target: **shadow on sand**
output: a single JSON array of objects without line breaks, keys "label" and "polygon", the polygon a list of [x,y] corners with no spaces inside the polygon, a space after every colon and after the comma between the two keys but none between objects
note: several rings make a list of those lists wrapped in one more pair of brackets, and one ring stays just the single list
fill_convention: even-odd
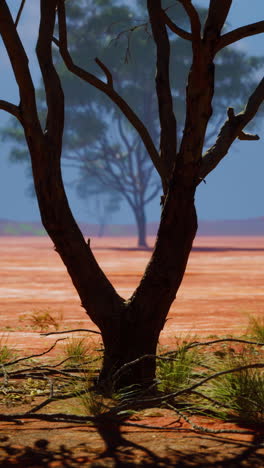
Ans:
[{"label": "shadow on sand", "polygon": [[[97,430],[104,442],[105,450],[96,453],[89,442],[89,436],[87,432],[87,442],[67,449],[66,445],[61,445],[56,449],[51,449],[49,440],[45,439],[36,440],[33,446],[20,446],[11,444],[8,437],[3,437],[0,442],[0,449],[1,455],[0,466],[5,468],[14,467],[55,467],[77,467],[81,466],[94,468],[99,467],[170,467],[186,468],[190,467],[211,468],[209,467],[222,468],[252,467],[259,468],[264,466],[264,434],[255,436],[250,444],[245,442],[218,436],[201,435],[197,433],[185,434],[183,449],[177,445],[177,435],[174,440],[175,447],[171,448],[173,439],[170,439],[170,448],[159,446],[156,442],[155,452],[141,444],[133,442],[123,437],[118,421],[102,417],[98,418],[96,426]],[[261,448],[262,454],[258,453]]]}]

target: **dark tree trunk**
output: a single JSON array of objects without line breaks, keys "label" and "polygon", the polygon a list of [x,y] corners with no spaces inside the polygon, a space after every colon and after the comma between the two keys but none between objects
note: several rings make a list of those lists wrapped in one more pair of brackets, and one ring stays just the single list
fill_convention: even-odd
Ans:
[{"label": "dark tree trunk", "polygon": [[[182,281],[194,238],[197,230],[197,221],[194,203],[194,190],[179,183],[174,183],[169,193],[163,211],[154,251],[141,282],[130,300],[123,304],[123,310],[111,328],[107,327],[102,333],[105,349],[103,366],[100,378],[103,382],[107,381],[120,366],[149,354],[155,355],[160,333],[164,326],[168,312]],[[148,385],[155,379],[156,365],[155,359],[149,358],[140,360],[137,364],[127,367],[119,376],[118,386],[141,385]]]}]

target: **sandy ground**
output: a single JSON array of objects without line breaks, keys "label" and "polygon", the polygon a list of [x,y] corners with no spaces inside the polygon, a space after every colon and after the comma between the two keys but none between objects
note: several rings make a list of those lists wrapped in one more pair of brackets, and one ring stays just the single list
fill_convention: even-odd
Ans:
[{"label": "sandy ground", "polygon": [[[168,316],[168,320],[160,339],[161,344],[173,344],[175,337],[190,335],[240,334],[246,329],[249,315],[263,315],[264,306],[264,237],[199,237],[195,242],[184,280]],[[32,328],[30,317],[40,315],[47,310],[57,320],[60,330],[83,327],[97,330],[80,305],[80,301],[63,264],[48,238],[14,238],[0,237],[0,312],[2,328],[2,338],[15,345],[18,350],[27,348],[31,351],[49,346],[55,337],[39,338],[39,329]],[[135,249],[136,242],[134,238],[107,238],[101,239],[93,238],[91,244],[95,255],[100,265],[109,277],[119,294],[126,298],[130,296],[140,279],[151,253]],[[154,239],[150,239],[149,245],[153,245]]]},{"label": "sandy ground", "polygon": [[[258,432],[245,435],[225,435],[195,434],[185,430],[184,423],[178,432],[132,429],[122,432],[127,444],[111,455],[104,453],[105,446],[96,431],[81,425],[48,423],[39,421],[25,421],[22,426],[1,422],[0,427],[0,466],[34,467],[91,466],[116,466],[207,467],[264,467],[263,434]],[[199,237],[195,242],[183,283],[169,314],[167,323],[160,339],[160,344],[173,346],[176,338],[196,334],[200,336],[240,334],[247,329],[249,315],[263,315],[264,305],[264,238],[228,237]],[[62,263],[48,238],[8,238],[0,237],[0,312],[2,328],[0,343],[11,345],[20,353],[24,355],[43,351],[54,343],[54,336],[39,338],[40,327],[32,328],[32,318],[48,312],[54,317],[60,331],[75,328],[97,329],[86,315]],[[121,295],[127,299],[138,283],[152,252],[136,250],[134,238],[106,238],[102,239],[92,239],[91,244],[97,260]],[[155,410],[153,414],[140,420],[142,424],[166,426],[175,422],[175,417]],[[214,429],[230,427],[216,421],[209,421],[205,425]],[[53,352],[60,353],[63,345],[60,341]],[[91,337],[96,345],[96,335]],[[153,246],[154,239],[149,242]]]}]

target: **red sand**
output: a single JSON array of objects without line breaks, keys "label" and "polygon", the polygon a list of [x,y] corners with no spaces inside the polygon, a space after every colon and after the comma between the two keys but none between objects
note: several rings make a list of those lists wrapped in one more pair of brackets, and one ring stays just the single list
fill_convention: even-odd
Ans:
[{"label": "red sand", "polygon": [[[192,334],[207,336],[211,334],[241,334],[246,328],[249,315],[262,315],[264,300],[263,280],[264,276],[264,238],[232,237],[228,238],[204,237],[196,240],[183,283],[169,314],[167,323],[160,340],[162,344],[173,344],[176,337]],[[22,317],[47,311],[56,318],[60,325],[60,330],[83,327],[96,329],[80,306],[80,301],[61,261],[48,238],[2,238],[0,240],[0,309],[3,333],[0,342],[11,344],[25,356],[33,351],[41,351],[52,345],[55,340],[54,336],[40,338],[39,331],[31,328],[29,320]],[[51,461],[46,466],[64,466],[65,457],[72,466],[89,466],[96,459],[96,465],[105,447],[96,431],[80,425],[62,424],[39,421],[25,421],[22,426],[2,422],[0,426],[0,452],[1,466],[26,466],[26,456],[30,457],[30,467],[33,459],[36,467],[41,458],[47,460],[47,455]],[[174,433],[123,427],[125,437],[143,448],[141,459],[137,452],[129,452],[130,460],[137,460],[140,467],[145,454],[144,447],[161,457],[167,456],[171,466],[199,466],[237,466],[236,461],[243,460],[243,466],[253,466],[248,458],[253,457],[256,466],[262,466],[263,448],[257,445],[259,434],[225,434],[218,437],[184,432],[187,425],[182,420],[177,423],[183,431]],[[103,239],[92,239],[92,246],[100,264],[121,295],[128,298],[138,283],[151,252],[132,250],[136,243],[135,239],[123,238]],[[155,411],[136,421],[142,424],[167,426],[175,420],[175,416],[163,410],[154,415]],[[201,418],[191,418],[194,422],[212,429],[233,429],[234,425],[213,420],[205,421]],[[38,440],[48,439],[49,444],[47,452],[33,445]],[[63,449],[62,458],[58,455],[61,444],[66,444],[67,452]],[[185,465],[185,459],[192,462]],[[107,466],[117,465],[109,462]],[[249,449],[248,442],[253,442]],[[9,444],[13,445],[9,451]]]},{"label": "red sand", "polygon": [[[264,308],[264,237],[201,237],[196,239],[184,280],[169,314],[167,323],[160,340],[162,344],[173,344],[175,337],[197,334],[205,336],[219,334],[240,334],[246,329],[249,315],[262,315]],[[0,292],[0,310],[3,334],[2,339],[16,345],[16,349],[43,350],[54,342],[54,336],[39,339],[39,330],[31,329],[29,320],[23,317],[48,310],[61,323],[60,330],[83,327],[96,329],[80,306],[80,301],[63,264],[48,238],[30,238],[0,237],[0,273],[1,277]],[[151,252],[134,249],[136,242],[135,238],[92,238],[91,245],[99,263],[121,295],[126,298],[130,296],[140,279]],[[153,246],[153,237],[149,244]]]}]

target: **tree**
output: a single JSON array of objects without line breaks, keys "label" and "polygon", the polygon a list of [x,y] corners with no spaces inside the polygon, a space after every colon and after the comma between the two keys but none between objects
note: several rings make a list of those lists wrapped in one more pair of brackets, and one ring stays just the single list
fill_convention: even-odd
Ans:
[{"label": "tree", "polygon": [[[19,87],[20,99],[19,106],[4,100],[0,100],[0,108],[15,116],[23,127],[31,158],[34,182],[43,224],[54,243],[57,251],[65,265],[87,313],[101,331],[104,347],[104,356],[100,379],[102,384],[125,363],[136,361],[127,371],[119,374],[119,385],[148,385],[155,377],[155,360],[142,357],[155,354],[159,335],[165,323],[168,312],[182,280],[197,228],[197,220],[194,200],[196,188],[226,155],[234,140],[257,140],[259,136],[244,132],[244,128],[254,117],[264,99],[264,77],[245,101],[245,109],[237,113],[233,107],[228,107],[226,120],[220,129],[214,144],[203,154],[204,139],[211,118],[215,79],[214,70],[214,60],[220,50],[245,37],[264,32],[264,21],[247,25],[221,35],[221,33],[233,0],[210,0],[207,17],[203,27],[196,9],[190,0],[180,0],[190,20],[191,32],[187,31],[171,20],[162,7],[161,0],[148,0],[146,7],[156,48],[156,88],[160,126],[160,147],[158,151],[145,125],[126,101],[118,93],[110,70],[103,62],[97,61],[106,76],[104,81],[74,62],[68,50],[66,17],[64,0],[40,0],[40,26],[36,50],[45,88],[47,107],[47,116],[44,130],[41,126],[36,104],[35,91],[29,69],[27,56],[20,40],[16,26],[17,21],[12,18],[7,2],[3,0],[0,4],[0,31]],[[64,98],[60,78],[54,66],[52,55],[52,42],[58,47],[66,66],[72,73],[104,93],[118,107],[138,133],[161,180],[164,193],[161,218],[154,251],[139,285],[128,301],[119,296],[97,263],[91,249],[90,242],[86,243],[74,219],[68,204],[61,175],[61,158],[64,123]],[[177,123],[173,106],[169,76],[170,52],[170,36],[168,29],[191,43],[193,56],[186,88],[186,115],[183,134],[179,143],[177,136]],[[58,37],[54,33],[56,17],[58,17]]]},{"label": "tree", "polygon": [[[111,106],[108,99],[90,89],[69,72],[56,54],[55,63],[60,75],[66,98],[63,155],[64,165],[69,165],[78,169],[79,179],[77,186],[82,188],[78,192],[88,199],[100,193],[104,193],[102,199],[105,203],[101,215],[105,214],[107,207],[112,206],[110,197],[115,196],[126,201],[133,213],[138,232],[138,247],[146,247],[146,207],[157,195],[162,193],[161,181],[138,134],[124,116],[115,107]],[[138,0],[130,6],[119,5],[115,1],[107,2],[83,0],[77,4],[68,1],[67,6],[69,49],[75,61],[82,64],[87,63],[87,50],[89,58],[99,56],[102,63],[111,68],[116,90],[137,113],[146,126],[155,145],[158,146],[159,132],[158,111],[153,77],[155,73],[155,45],[150,36],[150,26],[146,18],[146,6],[144,1]],[[220,51],[216,59],[217,69],[217,85],[214,95],[214,111],[206,137],[206,144],[216,136],[215,129],[219,120],[223,118],[227,102],[231,99],[239,108],[243,103],[243,97],[255,83],[255,73],[262,65],[262,58],[248,57],[232,46]],[[182,133],[185,114],[184,101],[185,85],[191,61],[191,43],[171,32],[170,45],[172,58],[170,76],[173,104],[177,110],[178,138]],[[5,136],[13,139],[16,134],[16,143],[11,153],[11,158],[19,160],[23,158],[29,159],[21,130],[16,123],[4,130]],[[177,19],[184,27],[188,26],[186,13],[180,3],[171,6],[171,2],[167,0],[162,3],[169,10],[172,20]],[[45,115],[46,110],[45,93],[42,86],[38,91],[39,106]],[[99,68],[97,63],[89,63],[89,70],[103,78],[104,71]],[[90,118],[89,132],[84,116],[89,114]],[[199,15],[205,19],[205,9],[199,9]]]}]

